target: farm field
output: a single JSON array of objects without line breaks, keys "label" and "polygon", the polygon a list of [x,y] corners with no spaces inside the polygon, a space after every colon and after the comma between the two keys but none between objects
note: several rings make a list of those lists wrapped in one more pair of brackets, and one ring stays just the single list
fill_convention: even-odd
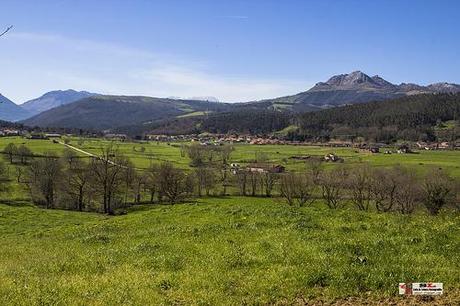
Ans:
[{"label": "farm field", "polygon": [[[253,161],[257,152],[264,152],[272,163],[279,163],[292,170],[304,168],[305,162],[290,159],[291,156],[314,156],[321,157],[329,153],[334,153],[345,159],[345,165],[352,165],[362,163],[367,163],[371,165],[385,167],[399,165],[412,167],[421,173],[430,167],[439,167],[449,172],[452,176],[460,177],[460,151],[430,151],[420,150],[413,154],[392,154],[388,155],[382,153],[374,154],[366,152],[360,152],[353,148],[340,148],[309,146],[279,145],[259,145],[235,144],[235,150],[231,156],[231,162],[245,164]],[[120,151],[126,156],[139,168],[148,168],[151,162],[156,163],[167,161],[173,162],[177,166],[184,169],[189,168],[189,160],[187,156],[181,156],[180,147],[182,143],[165,143],[152,141],[139,143],[127,142],[116,142]],[[43,153],[50,150],[60,155],[64,149],[63,145],[54,143],[50,140],[33,140],[16,137],[5,137],[0,139],[0,148],[5,147],[8,143],[25,144],[37,153]],[[98,139],[85,139],[80,144],[77,138],[72,138],[70,144],[85,151],[99,155],[101,146],[107,145],[109,141]],[[326,164],[326,167],[333,167],[335,164]],[[141,148],[145,149],[141,153]]]},{"label": "farm field", "polygon": [[[13,182],[13,189],[0,203],[0,305],[206,305],[277,304],[283,305],[326,304],[344,305],[383,304],[419,305],[424,304],[456,305],[460,303],[460,238],[460,215],[458,210],[443,210],[439,216],[429,216],[423,208],[410,215],[358,211],[350,202],[338,210],[328,209],[322,199],[304,207],[291,207],[280,198],[230,196],[197,198],[175,205],[159,204],[137,205],[128,208],[127,215],[113,216],[91,213],[36,208],[32,203],[25,186]],[[380,168],[398,164],[413,167],[421,173],[433,166],[445,169],[453,176],[460,177],[460,151],[421,151],[416,154],[370,154],[347,148],[339,148],[275,145],[258,146],[238,144],[231,156],[231,162],[244,164],[252,162],[257,152],[264,152],[272,163],[279,163],[291,170],[305,170],[305,162],[291,159],[290,156],[322,156],[333,152],[344,159],[344,164],[352,167],[364,162]],[[183,169],[190,169],[188,157],[181,155],[180,143],[134,142],[118,142],[119,150],[133,161],[137,168],[147,168],[152,163],[171,162]],[[403,298],[397,295],[398,282],[425,281],[444,282],[446,295],[432,299]],[[15,137],[0,138],[0,149],[11,143],[27,145],[36,155],[50,151],[60,156],[66,146],[49,140],[31,140]],[[70,145],[97,155],[101,147],[109,143],[104,140],[71,138]],[[326,168],[334,167],[336,163],[325,163]]]},{"label": "farm field", "polygon": [[[424,213],[408,216],[359,212],[352,209],[333,211],[318,203],[310,207],[293,208],[271,199],[230,197],[200,199],[195,202],[175,205],[138,206],[125,216],[111,217],[95,214],[40,209],[30,206],[0,206],[0,305],[128,305],[179,304],[184,305],[303,304],[307,301],[343,304],[352,296],[351,305],[367,302],[376,304],[401,303],[406,300],[396,295],[398,282],[427,280],[444,282],[446,294],[433,300],[429,299],[424,303],[436,302],[446,305],[459,304],[460,268],[460,216],[456,214],[443,214],[428,219]],[[423,300],[409,300],[416,304],[423,304]]]}]

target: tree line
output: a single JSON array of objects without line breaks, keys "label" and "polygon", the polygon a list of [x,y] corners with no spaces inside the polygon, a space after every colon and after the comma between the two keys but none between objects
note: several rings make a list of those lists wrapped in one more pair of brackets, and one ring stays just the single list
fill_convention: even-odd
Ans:
[{"label": "tree line", "polygon": [[[207,196],[223,196],[234,194],[249,196],[277,197],[293,207],[305,206],[319,200],[332,210],[351,205],[362,211],[375,210],[382,212],[396,211],[405,214],[410,214],[420,207],[425,207],[430,214],[437,215],[441,209],[450,205],[459,205],[459,181],[451,177],[441,169],[435,167],[422,176],[417,174],[413,169],[399,166],[384,168],[374,168],[364,164],[349,166],[340,165],[326,171],[320,161],[315,159],[308,161],[305,169],[293,172],[281,173],[273,172],[267,155],[262,152],[256,152],[253,162],[259,168],[236,168],[229,163],[234,149],[232,145],[214,146],[204,146],[199,144],[183,145],[179,148],[182,156],[189,158],[191,170],[180,169],[170,162],[152,163],[145,169],[137,169],[130,160],[122,154],[114,143],[101,147],[96,157],[80,157],[73,150],[66,148],[61,157],[50,151],[40,155],[34,155],[26,146],[28,154],[19,153],[26,150],[9,143],[3,151],[5,159],[16,169],[16,182],[26,188],[33,202],[41,207],[67,209],[82,211],[95,211],[110,214],[122,213],[126,207],[134,204],[149,203],[164,203],[173,204],[196,197]],[[11,175],[3,162],[0,166],[0,193],[6,193],[11,185]]]},{"label": "tree line", "polygon": [[430,214],[437,215],[441,209],[450,205],[459,209],[459,181],[454,179],[441,169],[432,167],[425,175],[418,175],[413,169],[400,166],[395,166],[387,168],[373,168],[366,164],[360,165],[351,167],[339,166],[327,171],[315,166],[304,172],[298,173],[291,173],[281,176],[280,189],[281,195],[289,205],[303,206],[320,198],[330,209],[338,209],[350,203],[359,210],[366,211],[373,209],[380,212],[386,212],[395,211],[404,214],[410,214],[420,207],[425,207]]}]

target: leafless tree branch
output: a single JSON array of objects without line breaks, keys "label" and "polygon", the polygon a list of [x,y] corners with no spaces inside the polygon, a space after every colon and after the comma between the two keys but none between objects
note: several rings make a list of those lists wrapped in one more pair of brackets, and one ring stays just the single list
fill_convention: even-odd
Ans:
[{"label": "leafless tree branch", "polygon": [[5,31],[0,34],[0,37],[4,35],[10,31],[13,27],[13,25],[12,25],[8,27]]}]

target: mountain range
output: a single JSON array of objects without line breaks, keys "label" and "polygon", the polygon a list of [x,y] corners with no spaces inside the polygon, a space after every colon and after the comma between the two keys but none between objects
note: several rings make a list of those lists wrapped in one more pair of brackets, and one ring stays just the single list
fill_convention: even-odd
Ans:
[{"label": "mountain range", "polygon": [[28,111],[31,116],[35,115],[53,108],[68,104],[84,98],[96,95],[96,94],[84,91],[77,91],[71,89],[67,90],[62,90],[52,91],[45,94],[40,97],[26,102],[21,105],[22,108]]},{"label": "mountain range", "polygon": [[348,74],[342,74],[334,76],[325,82],[320,82],[307,91],[294,95],[265,100],[263,101],[271,104],[274,109],[288,109],[296,111],[308,111],[315,107],[321,109],[343,105],[360,103],[372,101],[380,101],[410,95],[428,93],[455,93],[460,92],[460,85],[447,83],[438,83],[425,86],[409,83],[402,83],[398,85],[389,82],[385,80],[378,75],[371,77],[360,71],[356,71]]},{"label": "mountain range", "polygon": [[70,90],[58,90],[49,92],[38,98],[26,102],[20,105],[15,104],[10,100],[0,95],[0,120],[15,121],[19,121],[33,116],[48,110],[54,108],[74,102],[84,98],[96,95],[96,94],[83,91],[77,91],[69,89]]},{"label": "mountain range", "polygon": [[18,105],[12,102],[12,101],[0,94],[0,120],[9,121],[16,121],[24,119],[30,117],[30,113],[29,112]]},{"label": "mountain range", "polygon": [[50,127],[77,128],[92,130],[101,130],[110,129],[122,126],[136,124],[147,124],[153,121],[194,113],[202,114],[205,112],[215,112],[228,111],[232,104],[219,103],[195,100],[178,100],[163,98],[157,98],[138,96],[113,96],[97,95],[82,99],[76,102],[57,107],[44,112],[25,120],[24,124],[29,126]]},{"label": "mountain range", "polygon": [[264,100],[240,103],[224,103],[216,102],[208,96],[205,102],[201,98],[191,99],[176,99],[127,96],[109,96],[71,90],[50,92],[39,98],[27,102],[18,106],[11,102],[0,104],[0,119],[13,121],[22,120],[24,124],[32,126],[49,127],[66,127],[102,130],[131,125],[146,125],[165,120],[184,117],[209,115],[209,113],[238,111],[250,109],[264,111],[269,110],[293,112],[295,113],[320,110],[343,105],[386,100],[411,95],[431,93],[460,93],[460,85],[447,83],[437,83],[425,86],[409,83],[394,84],[377,75],[372,77],[360,71],[337,75],[324,82],[319,82],[309,90],[293,95]]}]

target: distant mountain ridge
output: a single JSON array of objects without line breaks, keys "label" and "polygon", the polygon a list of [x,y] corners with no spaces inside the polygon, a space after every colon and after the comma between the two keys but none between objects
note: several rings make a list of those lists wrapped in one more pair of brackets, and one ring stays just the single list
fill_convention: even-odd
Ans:
[{"label": "distant mountain ridge", "polygon": [[290,96],[286,96],[273,99],[263,100],[264,103],[270,102],[275,109],[280,108],[287,108],[296,111],[305,111],[312,107],[325,108],[372,101],[378,101],[396,98],[408,95],[428,93],[456,93],[460,92],[460,85],[448,83],[437,83],[425,86],[409,83],[410,84],[402,83],[397,85],[390,82],[377,75],[371,77],[360,71],[355,71],[348,74],[342,74],[333,76],[325,82],[320,82],[307,91]]},{"label": "distant mountain ridge", "polygon": [[153,121],[166,119],[186,114],[226,111],[232,107],[228,104],[194,100],[178,100],[163,98],[157,98],[138,96],[114,96],[96,95],[54,108],[27,119],[22,122],[29,126],[52,127],[77,128],[99,130],[111,129],[116,127],[135,124],[146,124]]},{"label": "distant mountain ridge", "polygon": [[7,98],[0,94],[0,120],[11,121],[16,121],[24,119],[30,116],[30,113],[26,110],[22,108]]},{"label": "distant mountain ridge", "polygon": [[[360,71],[355,71],[348,74],[335,75],[325,82],[320,82],[307,91],[293,95],[258,101],[239,103],[218,103],[209,101],[196,100],[125,96],[91,96],[47,110],[24,121],[25,125],[48,127],[86,128],[99,130],[112,129],[125,126],[137,126],[142,128],[163,121],[178,118],[178,123],[184,115],[191,117],[208,116],[212,113],[223,112],[258,112],[265,116],[265,111],[300,113],[320,110],[344,105],[386,100],[419,94],[446,93],[460,93],[460,85],[447,83],[437,83],[425,86],[410,83],[394,84],[377,75],[372,77]],[[44,95],[39,102],[47,101]],[[188,118],[183,120],[192,121]]]},{"label": "distant mountain ridge", "polygon": [[40,97],[26,102],[21,105],[21,107],[29,112],[31,116],[35,115],[53,108],[68,104],[79,100],[85,98],[97,95],[97,94],[84,91],[77,91],[70,89],[68,90],[61,90],[51,91],[46,93]]}]

